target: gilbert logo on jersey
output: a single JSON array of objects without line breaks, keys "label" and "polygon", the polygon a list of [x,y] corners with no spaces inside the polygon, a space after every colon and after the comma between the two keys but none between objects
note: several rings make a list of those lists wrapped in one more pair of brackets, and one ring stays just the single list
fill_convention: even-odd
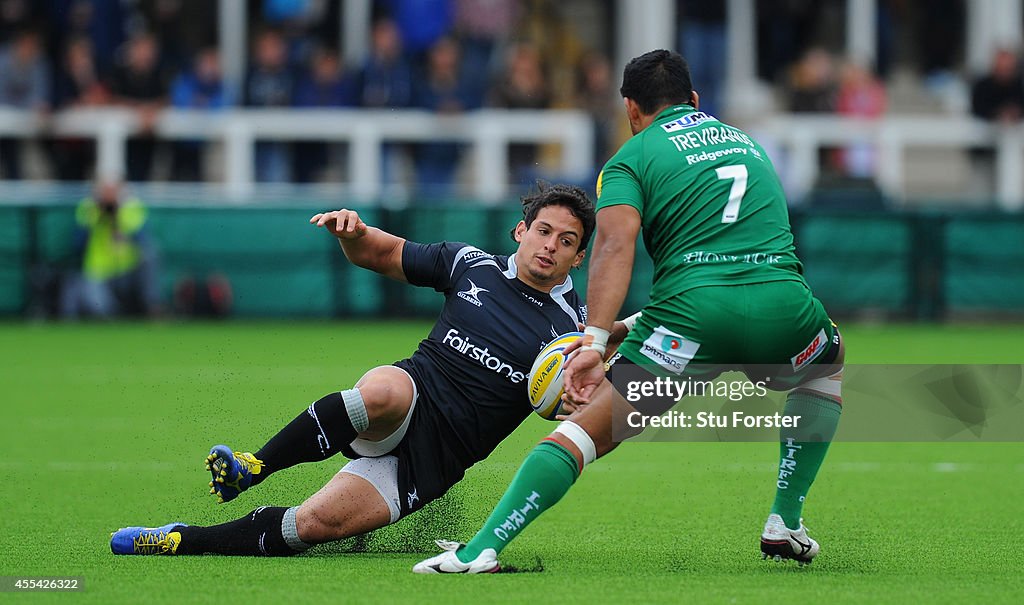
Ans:
[{"label": "gilbert logo on jersey", "polygon": [[479,287],[471,280],[468,280],[471,287],[465,291],[460,291],[456,294],[463,299],[480,308],[483,304],[479,299],[479,294],[483,292],[489,292],[489,290]]}]

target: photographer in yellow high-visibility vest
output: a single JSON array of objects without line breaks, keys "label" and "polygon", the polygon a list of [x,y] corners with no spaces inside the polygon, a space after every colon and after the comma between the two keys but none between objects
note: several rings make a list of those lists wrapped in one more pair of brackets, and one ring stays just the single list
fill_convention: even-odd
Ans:
[{"label": "photographer in yellow high-visibility vest", "polygon": [[146,231],[147,209],[138,199],[131,197],[123,198],[122,185],[116,181],[102,181],[96,187],[94,196],[81,201],[76,209],[75,252],[79,260],[78,271],[65,283],[61,298],[61,313],[64,318],[75,319],[82,316],[106,319],[124,315],[139,315],[151,317],[159,314],[160,307],[156,252]]}]

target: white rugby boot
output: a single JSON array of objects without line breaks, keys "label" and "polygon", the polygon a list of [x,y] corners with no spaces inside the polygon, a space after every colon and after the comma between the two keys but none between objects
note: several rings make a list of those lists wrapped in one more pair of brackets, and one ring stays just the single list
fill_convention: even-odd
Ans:
[{"label": "white rugby boot", "polygon": [[493,573],[499,571],[500,567],[495,550],[490,548],[484,549],[477,558],[468,563],[462,563],[456,555],[456,551],[464,544],[459,542],[440,540],[435,542],[444,552],[413,565],[412,572],[423,574],[462,573],[466,574]]},{"label": "white rugby boot", "polygon": [[776,561],[780,561],[784,559],[792,559],[803,565],[809,564],[819,552],[819,544],[807,535],[807,530],[801,518],[799,530],[792,530],[787,527],[780,515],[774,513],[769,515],[764,527],[760,542],[762,555],[762,559],[770,558]]}]

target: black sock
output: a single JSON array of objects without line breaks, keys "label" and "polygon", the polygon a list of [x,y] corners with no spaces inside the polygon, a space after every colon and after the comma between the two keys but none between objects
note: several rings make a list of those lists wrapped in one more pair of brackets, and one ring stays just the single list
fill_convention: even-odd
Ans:
[{"label": "black sock", "polygon": [[208,527],[192,526],[178,526],[173,529],[181,534],[182,539],[174,554],[181,555],[196,555],[206,553],[214,553],[227,555],[270,556],[291,556],[300,552],[289,547],[282,533],[282,521],[288,508],[284,507],[259,507],[240,519],[222,524]]},{"label": "black sock", "polygon": [[[273,437],[254,455],[264,463],[263,472],[252,476],[252,485],[256,485],[272,473],[301,463],[325,460],[339,452],[342,447],[352,442],[358,434],[346,408],[345,397],[340,391],[326,395],[312,404]],[[358,391],[354,389],[348,392],[350,398],[357,397]],[[365,420],[365,408],[362,418]],[[360,430],[366,430],[364,425]]]}]

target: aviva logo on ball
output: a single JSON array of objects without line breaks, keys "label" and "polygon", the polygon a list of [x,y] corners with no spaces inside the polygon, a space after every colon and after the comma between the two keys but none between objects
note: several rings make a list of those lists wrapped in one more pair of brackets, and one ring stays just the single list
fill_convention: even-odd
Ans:
[{"label": "aviva logo on ball", "polygon": [[528,385],[528,392],[531,405],[536,413],[545,419],[554,420],[559,413],[561,406],[561,399],[563,392],[563,372],[565,360],[564,349],[583,335],[581,332],[570,332],[557,337],[546,345],[537,356],[530,371]]}]

